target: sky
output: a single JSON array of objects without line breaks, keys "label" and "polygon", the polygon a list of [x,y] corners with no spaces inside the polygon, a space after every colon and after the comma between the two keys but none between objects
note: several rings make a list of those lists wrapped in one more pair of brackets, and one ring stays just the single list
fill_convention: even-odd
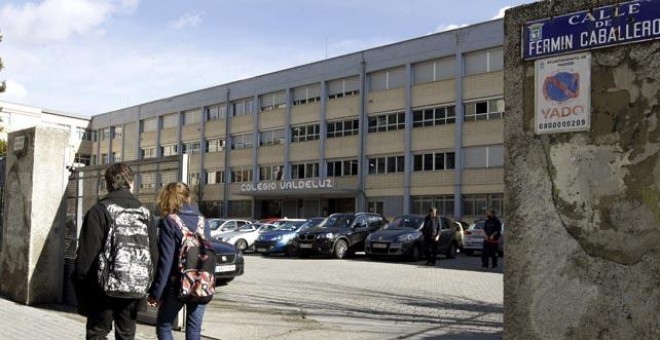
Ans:
[{"label": "sky", "polygon": [[36,0],[29,1],[2,0],[0,4],[0,31],[3,35],[0,52],[4,68],[0,73],[0,81],[6,81],[7,91],[0,94],[0,100],[70,113],[90,116],[334,57],[502,17],[505,9],[537,1],[529,0],[292,0]]}]

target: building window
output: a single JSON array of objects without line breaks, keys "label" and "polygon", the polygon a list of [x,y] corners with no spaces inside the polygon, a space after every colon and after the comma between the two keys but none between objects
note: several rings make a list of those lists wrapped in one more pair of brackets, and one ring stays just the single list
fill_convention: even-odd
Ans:
[{"label": "building window", "polygon": [[286,91],[281,91],[273,93],[265,94],[260,96],[260,105],[261,103],[260,112],[270,111],[276,109],[286,108],[287,104]]},{"label": "building window", "polygon": [[355,96],[359,94],[360,90],[360,81],[358,76],[351,77],[329,81],[327,86],[328,90],[328,99],[331,100],[351,96]]},{"label": "building window", "polygon": [[236,135],[231,137],[231,149],[239,150],[240,149],[248,149],[253,147],[254,143],[253,139],[253,134],[249,133],[251,134]]},{"label": "building window", "polygon": [[455,58],[452,56],[439,59],[414,64],[412,68],[413,74],[413,84],[419,84],[433,82],[443,79],[454,77],[455,73]]},{"label": "building window", "polygon": [[88,154],[82,154],[76,153],[75,155],[74,162],[78,164],[82,164],[85,166],[90,166],[92,163],[92,156]]},{"label": "building window", "polygon": [[175,113],[171,114],[165,115],[161,117],[162,127],[162,129],[173,128],[178,126],[179,124],[179,114]]},{"label": "building window", "polygon": [[101,129],[101,140],[110,140],[111,138],[111,128],[107,127],[109,128],[105,128]]},{"label": "building window", "polygon": [[369,92],[372,92],[386,90],[403,87],[405,84],[405,67],[400,67],[396,68],[382,71],[374,72],[368,75],[369,87]]},{"label": "building window", "polygon": [[311,162],[309,163],[303,163],[291,164],[291,178],[296,179],[315,178],[319,177],[319,163],[315,162]]},{"label": "building window", "polygon": [[242,217],[251,218],[252,214],[252,202],[248,200],[228,200],[228,212],[230,216],[237,217]]},{"label": "building window", "polygon": [[505,109],[503,99],[491,99],[487,100],[465,103],[465,121],[472,121],[483,120],[498,119],[502,118],[503,113]]},{"label": "building window", "polygon": [[291,127],[291,142],[297,142],[317,140],[320,138],[320,126],[317,124],[313,125],[303,126]]},{"label": "building window", "polygon": [[404,156],[385,156],[383,157],[371,157],[368,159],[369,169],[369,174],[377,174],[400,173],[405,171]]},{"label": "building window", "polygon": [[95,137],[94,139],[95,134],[93,130],[85,128],[79,127],[77,127],[76,130],[77,131],[78,139],[88,141],[95,141]]},{"label": "building window", "polygon": [[220,184],[225,183],[225,172],[221,170],[216,170],[214,171],[208,171],[207,174],[206,180],[206,184],[210,185],[213,184]]},{"label": "building window", "polygon": [[140,121],[140,132],[143,133],[147,132],[156,131],[157,129],[157,116],[153,118],[145,119]]},{"label": "building window", "polygon": [[156,173],[139,173],[140,183],[140,188],[144,189],[155,188],[156,186]]},{"label": "building window", "polygon": [[232,103],[233,110],[232,111],[232,116],[236,117],[237,116],[249,115],[254,113],[255,111],[255,103],[253,98],[248,98],[250,99],[245,99],[233,102]]},{"label": "building window", "polygon": [[284,144],[284,130],[282,129],[277,129],[279,130],[275,130],[260,132],[259,136],[260,140],[259,141],[261,146],[268,145]]},{"label": "building window", "polygon": [[146,159],[153,158],[157,157],[156,147],[147,147],[145,148],[141,148],[141,159]]},{"label": "building window", "polygon": [[260,166],[259,171],[259,181],[277,181],[282,180],[283,174],[283,167],[280,165],[267,165],[263,166]]},{"label": "building window", "polygon": [[161,170],[157,175],[158,175],[158,187],[161,188],[165,186],[163,185],[173,182],[177,182],[178,180],[178,171],[165,171]]},{"label": "building window", "polygon": [[312,85],[304,86],[293,89],[293,98],[292,105],[297,106],[306,104],[311,103],[320,102],[321,96],[321,88],[320,84],[314,84]]},{"label": "building window", "polygon": [[121,152],[112,152],[111,159],[111,163],[117,162],[121,162],[122,160]]},{"label": "building window", "polygon": [[123,127],[121,126],[113,126],[111,129],[111,138],[114,139],[120,139],[122,136]]},{"label": "building window", "polygon": [[503,69],[503,48],[499,47],[494,49],[478,51],[465,54],[464,59],[464,75],[472,75],[479,74],[501,70]]},{"label": "building window", "polygon": [[225,140],[223,139],[208,139],[210,140],[206,140],[206,147],[205,151],[206,153],[217,152],[223,151],[225,148]]},{"label": "building window", "polygon": [[501,216],[503,209],[503,194],[499,193],[493,193],[489,194],[480,194],[464,195],[462,196],[463,208],[462,216],[468,216],[474,218],[486,218],[486,209],[491,207],[495,209],[497,216]]},{"label": "building window", "polygon": [[182,153],[184,154],[199,153],[201,150],[201,143],[198,141],[192,141],[190,142],[183,142],[182,147]]},{"label": "building window", "polygon": [[358,163],[357,159],[345,159],[343,160],[327,160],[327,176],[330,177],[358,176]]},{"label": "building window", "polygon": [[183,125],[190,125],[197,124],[201,122],[201,110],[199,109],[193,109],[195,110],[191,110],[183,112]]},{"label": "building window", "polygon": [[439,196],[415,196],[411,197],[411,212],[414,214],[427,214],[428,210],[432,207],[437,208],[439,215],[444,216],[454,216],[454,208],[455,204],[453,195],[441,195]]},{"label": "building window", "polygon": [[162,145],[161,148],[161,155],[164,156],[169,156],[178,154],[178,144],[172,144],[168,145]]},{"label": "building window", "polygon": [[391,113],[375,115],[368,117],[368,129],[369,133],[376,132],[392,131],[406,128],[405,127],[405,112],[394,112],[396,113]]},{"label": "building window", "polygon": [[373,200],[369,200],[367,204],[368,210],[368,212],[375,213],[383,215],[384,213],[384,203],[383,201]]},{"label": "building window", "polygon": [[455,152],[437,152],[433,153],[418,154],[414,155],[414,163],[413,167],[414,171],[436,171],[454,169],[455,167]]},{"label": "building window", "polygon": [[503,167],[504,161],[504,145],[493,145],[491,146],[469,147],[464,149],[464,168],[499,168]]},{"label": "building window", "polygon": [[188,176],[188,185],[193,186],[195,186],[199,185],[200,177],[200,173],[198,172],[190,172]]},{"label": "building window", "polygon": [[331,122],[327,122],[327,137],[330,138],[357,135],[359,134],[359,120],[357,119],[348,120]]},{"label": "building window", "polygon": [[252,182],[253,178],[252,177],[252,169],[247,167],[243,167],[245,168],[232,168],[231,173],[231,183],[237,183]]},{"label": "building window", "polygon": [[413,127],[432,126],[450,124],[456,123],[455,122],[456,115],[455,110],[455,106],[448,106],[446,107],[438,107],[419,109],[415,109],[413,112]]},{"label": "building window", "polygon": [[226,119],[227,115],[227,109],[225,105],[214,105],[216,106],[211,106],[206,109],[206,121],[215,121],[223,119]]}]

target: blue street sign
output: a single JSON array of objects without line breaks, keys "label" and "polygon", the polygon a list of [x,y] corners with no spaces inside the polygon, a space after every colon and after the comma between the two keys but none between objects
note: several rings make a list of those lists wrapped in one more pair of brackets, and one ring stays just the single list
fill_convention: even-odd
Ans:
[{"label": "blue street sign", "polygon": [[656,39],[660,39],[660,0],[637,0],[568,14],[555,17],[532,21],[525,24],[522,34],[522,60],[527,60],[550,56],[623,44]]}]

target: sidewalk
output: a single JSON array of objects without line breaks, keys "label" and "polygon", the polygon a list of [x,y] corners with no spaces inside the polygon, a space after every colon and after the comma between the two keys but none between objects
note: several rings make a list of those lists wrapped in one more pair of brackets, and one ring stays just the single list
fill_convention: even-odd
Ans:
[{"label": "sidewalk", "polygon": [[[0,339],[7,340],[40,339],[85,339],[85,318],[77,314],[72,307],[61,305],[25,306],[0,297]],[[137,323],[136,340],[157,340],[154,326]],[[185,333],[174,331],[175,340],[185,340]],[[114,339],[114,333],[110,332],[109,339]],[[203,339],[211,339],[204,336]]]}]

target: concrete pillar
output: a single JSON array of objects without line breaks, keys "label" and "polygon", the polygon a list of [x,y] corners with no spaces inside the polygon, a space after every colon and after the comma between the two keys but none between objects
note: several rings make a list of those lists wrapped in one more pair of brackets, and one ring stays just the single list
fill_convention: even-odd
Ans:
[{"label": "concrete pillar", "polygon": [[[543,96],[558,78],[539,82],[535,73],[542,64],[521,58],[521,33],[531,21],[552,17],[552,21],[534,34],[537,39],[550,38],[549,26],[561,21],[563,15],[580,13],[562,28],[566,32],[577,30],[588,32],[611,27],[619,20],[631,27],[636,23],[641,27],[645,19],[630,17],[630,13],[660,13],[660,1],[631,2],[584,0],[560,0],[539,2],[507,11],[505,18],[505,141],[506,153],[505,158],[506,262],[504,282],[504,338],[509,339],[660,339],[660,288],[660,131],[659,120],[660,75],[659,40],[633,42],[583,51],[591,54],[590,64],[573,72],[580,72],[580,77],[591,76],[587,85],[571,92],[590,95],[590,128],[580,131],[541,134],[534,131],[538,124],[536,101],[543,103]],[[601,12],[600,6],[615,5]]]},{"label": "concrete pillar", "polygon": [[68,175],[66,168],[66,151],[69,139],[69,133],[60,129],[36,127],[9,133],[8,140],[4,226],[0,255],[0,293],[19,303],[28,304],[61,302],[63,290],[64,246],[64,219],[66,198],[65,192]]}]

